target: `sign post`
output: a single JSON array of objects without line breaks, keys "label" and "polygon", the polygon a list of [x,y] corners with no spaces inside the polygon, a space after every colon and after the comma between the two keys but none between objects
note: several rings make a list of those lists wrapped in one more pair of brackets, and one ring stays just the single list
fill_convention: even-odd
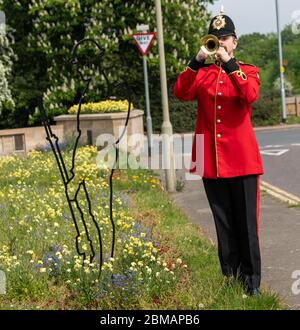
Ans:
[{"label": "sign post", "polygon": [[146,56],[151,47],[151,46],[156,34],[155,32],[153,33],[143,32],[148,29],[148,26],[143,25],[138,27],[142,31],[143,33],[134,34],[130,37],[132,37],[140,52],[143,57],[144,80],[145,88],[146,111],[147,113],[147,126],[148,148],[148,155],[151,156],[152,142],[152,120],[150,110],[149,86],[148,81],[147,59]]}]

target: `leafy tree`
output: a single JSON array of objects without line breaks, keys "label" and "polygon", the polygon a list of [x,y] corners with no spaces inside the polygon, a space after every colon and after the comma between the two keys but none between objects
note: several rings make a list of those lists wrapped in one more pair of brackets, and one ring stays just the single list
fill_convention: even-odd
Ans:
[{"label": "leafy tree", "polygon": [[[278,43],[277,34],[273,33],[264,35],[257,33],[246,35],[240,37],[238,49],[236,55],[237,58],[246,62],[257,65],[260,69],[261,87],[260,99],[254,107],[253,116],[255,124],[267,124],[278,123],[280,120],[280,89],[279,78]],[[300,43],[299,36],[293,33],[290,24],[282,31],[283,50],[283,54],[285,70],[286,86],[287,96],[300,94],[300,59],[299,55],[300,51]]]},{"label": "leafy tree", "polygon": [[[13,94],[16,103],[15,120],[16,124],[21,126],[40,123],[36,106],[36,99],[39,94],[43,93],[47,110],[51,116],[66,112],[70,105],[78,102],[78,98],[82,89],[82,83],[74,71],[74,67],[70,62],[70,55],[75,42],[85,38],[94,38],[105,50],[105,58],[101,60],[101,64],[109,74],[111,81],[119,81],[125,79],[134,87],[136,98],[134,102],[136,107],[144,108],[144,92],[142,62],[137,50],[130,37],[131,33],[135,32],[137,24],[149,24],[150,30],[155,31],[156,24],[155,11],[155,2],[151,0],[104,0],[100,1],[88,0],[2,0],[1,8],[7,15],[7,22],[14,30],[15,43],[14,50],[20,59],[14,63],[13,72],[14,77]],[[205,8],[212,0],[166,0],[162,2],[164,18],[165,48],[169,83],[171,86],[180,71],[184,69],[188,61],[195,53],[199,47],[200,37],[206,33],[206,25],[209,18]],[[152,114],[158,124],[161,116],[158,49],[156,40],[148,57]],[[106,92],[103,78],[99,73],[99,67],[94,63],[90,63],[85,69],[85,73],[93,77],[90,90],[87,97],[87,101],[97,101],[105,97]],[[98,47],[86,46],[79,47],[77,55],[80,61],[84,61],[88,56],[96,58],[99,53]]]},{"label": "leafy tree", "polygon": [[9,109],[7,110],[13,111],[15,105],[13,101],[9,84],[10,83],[11,73],[12,61],[15,57],[11,47],[12,42],[13,44],[13,39],[9,37],[6,30],[7,30],[4,22],[0,22],[0,114],[2,117],[4,113],[4,109]]}]

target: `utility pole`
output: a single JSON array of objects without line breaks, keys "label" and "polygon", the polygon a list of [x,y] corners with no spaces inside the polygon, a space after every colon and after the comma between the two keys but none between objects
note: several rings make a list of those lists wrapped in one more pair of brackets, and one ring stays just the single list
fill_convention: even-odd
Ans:
[{"label": "utility pole", "polygon": [[161,4],[161,0],[155,0],[156,14],[157,31],[159,51],[160,75],[163,112],[163,122],[162,127],[163,145],[164,147],[162,156],[165,161],[163,164],[166,164],[165,175],[166,173],[166,185],[167,191],[171,192],[175,192],[176,188],[176,177],[174,165],[174,156],[173,133],[173,129],[171,124],[169,115],[168,96],[167,84],[166,73],[165,54],[164,47],[163,30],[162,15]]},{"label": "utility pole", "polygon": [[275,0],[276,10],[277,23],[278,41],[279,58],[280,70],[281,89],[282,109],[282,123],[286,123],[287,116],[286,111],[286,104],[285,85],[285,81],[284,72],[285,70],[283,64],[282,46],[282,42],[280,24],[279,7],[278,0]]}]

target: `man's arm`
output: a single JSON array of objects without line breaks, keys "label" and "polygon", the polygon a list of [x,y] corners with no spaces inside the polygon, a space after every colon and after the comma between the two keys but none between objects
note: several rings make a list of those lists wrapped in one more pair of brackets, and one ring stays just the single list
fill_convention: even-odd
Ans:
[{"label": "man's arm", "polygon": [[234,58],[233,58],[222,65],[224,69],[228,75],[232,83],[236,89],[242,99],[249,103],[252,103],[256,101],[258,97],[260,85],[259,73],[259,69],[254,66],[247,66],[247,70],[243,71],[243,66],[240,67]]},{"label": "man's arm", "polygon": [[175,84],[174,89],[174,93],[175,97],[183,101],[192,101],[197,99],[197,80],[196,78],[198,74],[199,69],[205,66],[205,61],[207,56],[201,49],[197,55],[189,62],[188,66],[185,71],[180,74]]}]

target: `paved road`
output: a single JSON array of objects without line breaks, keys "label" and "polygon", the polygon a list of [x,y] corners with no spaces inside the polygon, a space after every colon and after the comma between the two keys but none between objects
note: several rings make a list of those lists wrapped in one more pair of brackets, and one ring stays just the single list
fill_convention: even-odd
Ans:
[{"label": "paved road", "polygon": [[294,129],[256,132],[257,139],[260,147],[264,165],[265,173],[262,179],[295,195],[300,197],[300,128]]},{"label": "paved road", "polygon": [[256,132],[256,136],[259,144],[260,146],[277,145],[281,145],[300,144],[300,128],[285,128],[283,129],[277,129],[273,131],[271,130],[260,131]]}]

